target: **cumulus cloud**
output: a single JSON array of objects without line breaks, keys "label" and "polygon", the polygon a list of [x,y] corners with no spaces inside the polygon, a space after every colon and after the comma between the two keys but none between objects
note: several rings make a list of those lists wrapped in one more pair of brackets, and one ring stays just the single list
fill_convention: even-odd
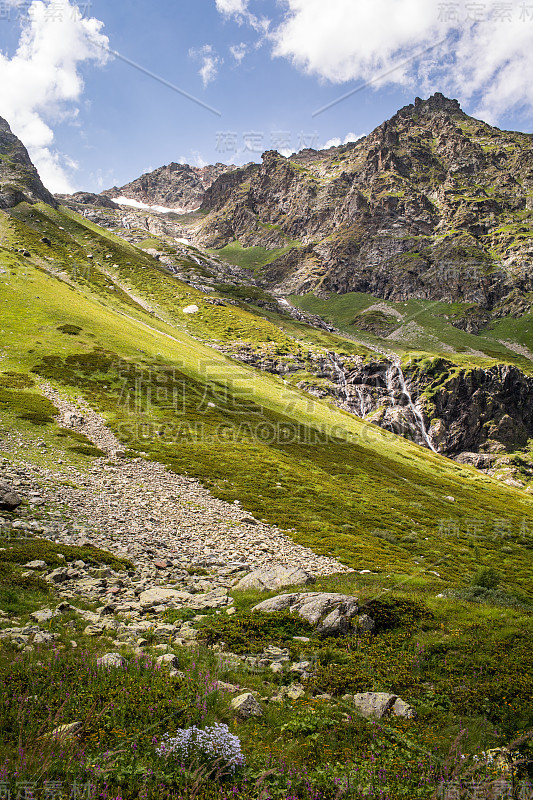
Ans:
[{"label": "cumulus cloud", "polygon": [[365,135],[363,134],[358,135],[350,131],[342,140],[340,137],[335,137],[329,140],[323,145],[323,149],[328,149],[331,147],[337,147],[342,144],[346,144],[350,142],[354,142],[357,141]]},{"label": "cumulus cloud", "polygon": [[[511,108],[533,108],[533,6],[520,0],[509,0],[505,3],[489,0],[479,3],[436,3],[425,0],[327,0],[282,0],[278,20],[260,20],[271,44],[273,56],[288,59],[298,70],[335,84],[372,81],[373,87],[394,84],[420,92],[443,91],[475,106],[474,113],[494,121]],[[257,0],[216,0],[217,9],[226,17],[257,27],[257,19],[252,12]]]},{"label": "cumulus cloud", "polygon": [[[76,117],[78,111],[76,105],[82,96],[84,84],[78,68],[81,63],[89,61],[104,64],[107,58],[108,38],[100,32],[104,24],[98,20],[83,18],[77,7],[68,0],[36,0],[31,5],[27,16],[22,17],[22,31],[17,49],[12,58],[0,53],[0,115],[7,119],[14,133],[25,143],[46,187],[55,192],[72,192],[71,173],[77,166],[74,162],[53,148],[54,134],[51,124]],[[17,0],[10,0],[11,5],[18,6]]]},{"label": "cumulus cloud", "polygon": [[214,49],[211,45],[207,44],[198,50],[193,48],[189,50],[189,56],[201,61],[201,67],[199,71],[204,87],[204,88],[216,78],[219,68],[223,63],[223,59],[219,58]]}]

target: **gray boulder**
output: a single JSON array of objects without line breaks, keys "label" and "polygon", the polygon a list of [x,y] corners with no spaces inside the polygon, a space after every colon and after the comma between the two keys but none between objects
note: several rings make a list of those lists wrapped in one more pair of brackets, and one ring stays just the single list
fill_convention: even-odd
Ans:
[{"label": "gray boulder", "polygon": [[179,663],[178,659],[176,655],[172,653],[166,653],[156,658],[156,663],[160,666],[166,666],[173,670],[179,670]]},{"label": "gray boulder", "polygon": [[417,715],[415,709],[403,700],[401,698],[397,698],[392,707],[392,715],[408,719],[416,719]]},{"label": "gray boulder", "polygon": [[0,510],[13,511],[21,505],[22,500],[18,494],[5,482],[1,481],[0,484]]},{"label": "gray boulder", "polygon": [[53,583],[61,583],[68,580],[68,569],[59,567],[54,570],[46,576],[46,580]]},{"label": "gray boulder", "polygon": [[397,699],[397,696],[392,694],[379,692],[367,692],[355,694],[352,701],[355,706],[364,717],[374,717],[381,719],[389,713]]},{"label": "gray boulder", "polygon": [[315,626],[318,632],[325,635],[345,635],[355,630],[373,630],[374,624],[370,617],[359,614],[359,600],[352,596],[335,593],[306,592],[306,593],[285,594],[274,597],[257,604],[253,610],[269,613],[278,611],[287,610],[298,615]]},{"label": "gray boulder", "polygon": [[264,568],[254,571],[240,580],[235,587],[240,590],[257,590],[261,591],[274,590],[293,585],[307,585],[315,582],[315,577],[302,569],[298,568],[289,568],[278,566],[279,567]]},{"label": "gray boulder", "polygon": [[97,660],[97,665],[101,667],[114,668],[122,668],[126,663],[124,658],[118,653],[114,652],[112,653],[108,653],[103,656]]},{"label": "gray boulder", "polygon": [[389,716],[396,716],[408,719],[416,719],[416,711],[406,702],[396,695],[390,693],[376,692],[366,692],[345,696],[345,699],[352,703],[363,716],[368,718],[373,717],[380,719]]},{"label": "gray boulder", "polygon": [[42,609],[37,611],[30,614],[30,617],[36,621],[41,624],[48,622],[56,616],[56,612],[55,612],[50,609]]},{"label": "gray boulder", "polygon": [[258,717],[262,716],[263,712],[261,707],[251,692],[247,692],[235,698],[231,701],[231,707],[241,719],[248,719],[251,717]]}]

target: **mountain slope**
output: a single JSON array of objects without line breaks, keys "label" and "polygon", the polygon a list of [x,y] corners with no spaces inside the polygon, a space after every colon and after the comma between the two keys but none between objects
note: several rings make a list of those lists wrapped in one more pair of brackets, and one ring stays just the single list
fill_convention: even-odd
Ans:
[{"label": "mountain slope", "polygon": [[235,168],[219,163],[201,168],[174,162],[168,165],[163,166],[121,187],[114,187],[101,193],[102,196],[113,200],[122,197],[141,202],[149,206],[158,206],[185,211],[192,211],[200,207],[203,201],[206,191],[218,177]]},{"label": "mountain slope", "polygon": [[43,185],[37,171],[33,165],[26,149],[20,140],[13,134],[7,121],[0,117],[0,208],[7,209],[23,201],[33,203],[42,201],[56,208],[57,202]]},{"label": "mountain slope", "polygon": [[[486,560],[502,569],[511,581],[527,590],[530,581],[528,532],[533,523],[533,502],[525,495],[316,400],[271,375],[258,373],[192,338],[188,330],[205,339],[232,340],[236,334],[288,346],[290,339],[266,319],[258,329],[258,317],[235,306],[212,304],[211,298],[171,277],[150,256],[70,212],[21,204],[8,215],[2,212],[0,261],[8,274],[1,285],[3,345],[2,370],[45,378],[70,394],[79,392],[97,409],[102,411],[130,454],[142,454],[197,477],[219,498],[239,501],[248,512],[289,530],[295,540],[353,566],[400,572],[434,569],[454,583],[476,567],[480,536]],[[20,398],[4,388],[2,396],[4,410],[15,409]],[[502,524],[510,552],[503,561],[500,552]],[[32,255],[24,259],[17,250],[22,243]],[[183,314],[184,307],[197,306],[197,313]],[[64,327],[75,326],[71,335],[65,334]],[[53,243],[50,247],[41,241],[44,235]]]},{"label": "mountain slope", "polygon": [[523,314],[530,307],[533,284],[529,266],[533,253],[532,230],[533,164],[532,135],[501,131],[464,114],[457,103],[438,94],[425,101],[418,99],[358,142],[324,151],[304,151],[287,159],[273,150],[264,154],[263,162],[220,177],[207,192],[203,207],[209,214],[196,225],[197,241],[217,249],[237,240],[245,247],[261,245],[270,249],[294,245],[258,273],[266,284],[286,293],[364,292],[395,301],[417,298],[448,302],[463,301],[473,306],[456,324],[472,331],[492,317]]}]

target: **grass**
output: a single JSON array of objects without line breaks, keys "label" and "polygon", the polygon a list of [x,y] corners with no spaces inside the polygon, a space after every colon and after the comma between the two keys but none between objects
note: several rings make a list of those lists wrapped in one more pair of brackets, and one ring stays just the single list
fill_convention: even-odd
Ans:
[{"label": "grass", "polygon": [[[472,308],[470,304],[410,300],[406,302],[390,302],[362,293],[350,293],[342,295],[333,295],[327,299],[320,299],[311,294],[291,297],[291,302],[303,310],[313,314],[317,314],[343,331],[359,338],[364,342],[406,357],[415,352],[451,357],[457,363],[489,367],[499,363],[513,363],[529,374],[533,371],[532,363],[528,358],[513,351],[499,340],[515,341],[525,345],[531,345],[533,333],[532,315],[527,315],[518,319],[506,318],[484,330],[481,335],[468,333],[452,325],[452,321],[459,319]],[[379,326],[369,326],[367,309],[376,303],[383,307],[388,306],[392,312],[398,312],[404,317],[393,325],[396,329],[393,339],[380,336]],[[382,311],[389,325],[393,320]],[[414,323],[417,329],[408,328]],[[402,333],[402,325],[407,327]]]},{"label": "grass", "polygon": [[[232,618],[213,615],[199,633],[230,642],[230,651],[259,652],[275,640],[290,647],[294,658],[309,661],[310,678],[304,679],[306,694],[297,700],[270,701],[295,679],[286,666],[280,675],[229,656],[228,652],[201,644],[191,648],[172,644],[182,675],[174,677],[154,662],[156,651],[149,646],[141,657],[125,645],[112,645],[105,635],[96,639],[83,635],[84,622],[73,612],[53,617],[47,629],[57,637],[52,645],[35,645],[28,651],[4,639],[0,652],[0,673],[4,701],[0,707],[0,746],[3,758],[2,779],[9,785],[32,778],[41,788],[45,781],[60,781],[64,787],[84,786],[90,800],[106,792],[112,797],[147,799],[185,797],[256,800],[261,789],[273,800],[332,800],[339,797],[356,798],[369,791],[386,799],[435,798],[442,781],[473,779],[488,798],[490,783],[502,775],[472,757],[522,738],[514,749],[531,764],[533,749],[527,733],[532,727],[533,676],[530,659],[532,613],[437,596],[429,579],[415,588],[398,587],[384,599],[378,596],[392,587],[383,576],[352,574],[321,579],[313,589],[347,592],[360,598],[361,605],[382,621],[376,634],[321,640],[290,616],[251,613],[251,605],[268,595],[250,592],[235,595],[240,612]],[[166,735],[196,725],[205,730],[216,724],[224,724],[239,741],[246,762],[233,772],[222,761],[162,758],[155,751]],[[391,717],[380,721],[361,718],[347,695],[361,690],[396,692],[416,709],[416,720]],[[257,693],[264,716],[239,722],[230,706],[231,695],[216,686],[220,680]],[[18,609],[23,624],[32,609],[54,600],[35,587],[24,589],[25,606]],[[124,668],[99,669],[96,659],[112,647],[124,656]],[[76,736],[65,741],[48,737],[51,730],[76,721],[82,724]],[[527,768],[515,772],[517,786],[527,786]],[[290,638],[303,632],[311,635],[308,644]],[[7,606],[0,591],[0,609]]]},{"label": "grass", "polygon": [[[169,290],[196,293],[145,262],[146,255],[107,234],[101,236],[74,214],[31,211],[35,216],[15,225],[2,215],[4,250],[0,250],[0,261],[9,267],[9,287],[1,288],[4,371],[49,380],[73,397],[80,393],[103,414],[131,454],[145,453],[173,469],[199,478],[217,496],[229,501],[240,500],[246,511],[288,530],[295,540],[350,564],[376,570],[413,573],[437,567],[456,582],[479,566],[469,529],[478,522],[487,567],[501,562],[499,533],[503,526],[509,530],[513,554],[502,563],[505,580],[531,592],[530,553],[521,532],[533,526],[533,504],[527,496],[420,448],[304,394],[279,379],[231,361],[198,341],[171,320]],[[150,315],[137,303],[127,302],[97,276],[71,285],[55,277],[38,253],[22,261],[9,249],[25,231],[23,225],[35,231],[30,246],[46,232],[55,243],[51,214],[60,238],[59,221],[64,222],[65,236],[74,236],[101,259],[112,248],[112,263],[119,263],[123,247],[131,264],[129,283],[140,294],[143,275],[147,299],[155,298],[168,312],[169,322]],[[263,342],[268,336],[275,347],[295,349],[295,341],[266,319],[261,330],[254,314],[231,306],[229,310]],[[14,418],[21,403],[36,404],[36,388],[11,389],[3,411]],[[206,307],[201,325],[205,335],[216,339],[224,307]],[[51,425],[42,425],[42,434],[52,446],[38,458],[51,460],[63,444]],[[59,329],[66,324],[81,328],[77,335],[67,335]],[[51,258],[65,259],[62,246],[56,254],[53,244]],[[88,458],[95,454],[69,451],[73,457]]]},{"label": "grass", "polygon": [[292,242],[282,248],[268,249],[261,246],[256,246],[244,247],[239,241],[235,241],[222,248],[210,251],[230,263],[235,264],[245,269],[255,272],[271,263],[294,247],[299,245],[299,242]]}]

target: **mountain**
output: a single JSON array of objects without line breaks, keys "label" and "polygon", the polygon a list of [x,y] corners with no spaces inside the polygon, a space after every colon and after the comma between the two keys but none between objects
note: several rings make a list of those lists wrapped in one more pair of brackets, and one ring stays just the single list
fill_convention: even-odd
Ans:
[{"label": "mountain", "polygon": [[457,324],[467,330],[474,330],[489,319],[507,314],[520,315],[531,306],[533,242],[531,223],[533,212],[533,135],[503,131],[465,115],[458,103],[438,93],[426,100],[417,99],[360,141],[322,151],[306,150],[287,158],[272,150],[263,155],[262,162],[219,177],[207,191],[202,207],[208,214],[196,227],[197,242],[216,249],[237,241],[244,247],[285,248],[260,274],[263,284],[287,294],[366,292],[387,300],[404,301],[411,298],[472,303],[472,308]]},{"label": "mountain", "polygon": [[7,121],[0,117],[0,208],[4,209],[12,207],[21,202],[35,203],[41,201],[56,208],[57,202],[43,185],[38,173],[31,160],[25,147],[19,139],[13,134]]},{"label": "mountain", "polygon": [[105,197],[112,199],[123,197],[141,202],[149,206],[159,206],[184,211],[192,211],[197,209],[203,202],[206,190],[210,187],[215,180],[235,167],[219,163],[201,168],[173,162],[167,166],[163,166],[121,187],[114,187],[101,193]]},{"label": "mountain", "polygon": [[[230,785],[237,800],[268,797],[437,797],[445,787],[476,786],[477,796],[495,797],[503,788],[526,797],[530,785],[517,770],[531,762],[530,739],[523,733],[533,728],[531,656],[532,622],[533,438],[531,336],[523,319],[506,318],[477,336],[452,326],[461,304],[416,300],[400,303],[360,293],[279,297],[256,280],[292,249],[275,224],[261,228],[270,249],[230,243],[214,253],[190,242],[205,214],[179,215],[115,206],[107,198],[80,192],[60,205],[19,202],[0,210],[0,679],[8,702],[0,703],[0,744],[6,788],[90,784],[92,796],[222,798]],[[188,761],[162,756],[178,725],[194,726],[223,744],[243,742],[244,765]],[[498,473],[499,481],[471,467],[474,456]],[[260,602],[268,585],[285,594],[268,600],[271,616]],[[238,186],[247,167],[219,178]],[[278,202],[290,206],[291,183],[286,194],[273,183]],[[264,717],[241,718],[240,709],[251,708]],[[420,332],[414,345],[410,339],[415,319]],[[431,452],[430,445],[464,462]]]}]

